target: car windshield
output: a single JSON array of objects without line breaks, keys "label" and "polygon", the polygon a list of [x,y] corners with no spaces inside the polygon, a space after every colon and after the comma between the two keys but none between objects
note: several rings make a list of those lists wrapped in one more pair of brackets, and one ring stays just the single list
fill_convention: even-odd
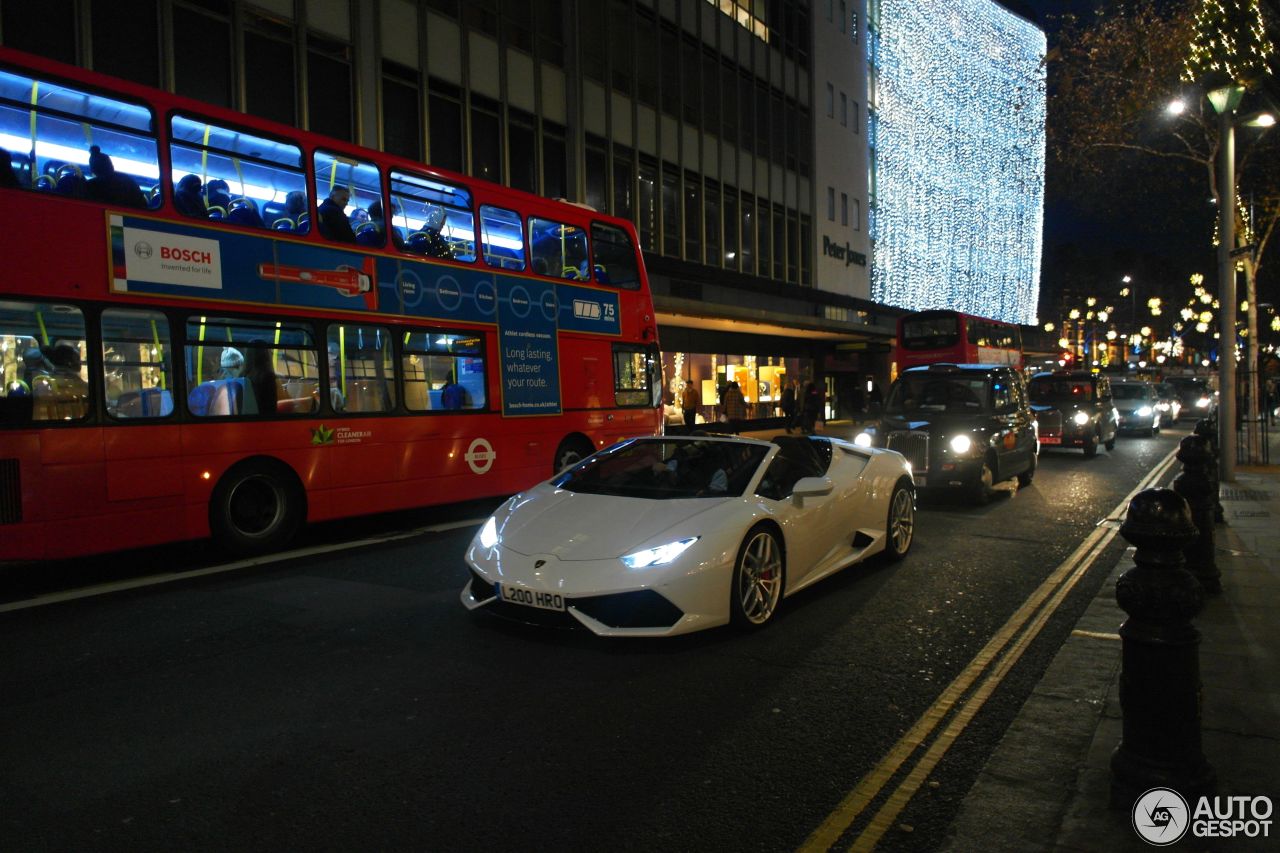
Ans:
[{"label": "car windshield", "polygon": [[938,376],[926,374],[906,374],[898,378],[891,390],[886,410],[891,413],[941,412],[964,413],[978,413],[989,412],[991,407],[989,386],[986,376],[971,377],[961,376]]},{"label": "car windshield", "polygon": [[1153,396],[1150,386],[1139,385],[1116,384],[1112,385],[1112,393],[1114,398],[1118,400],[1127,400],[1148,399]]},{"label": "car windshield", "polygon": [[563,474],[554,482],[559,488],[574,492],[650,499],[717,498],[741,496],[770,448],[766,445],[737,441],[668,438],[632,440],[602,452]]},{"label": "car windshield", "polygon": [[1092,382],[1085,380],[1038,378],[1032,380],[1029,386],[1030,397],[1033,402],[1041,403],[1071,401],[1088,401],[1093,400],[1095,396]]}]

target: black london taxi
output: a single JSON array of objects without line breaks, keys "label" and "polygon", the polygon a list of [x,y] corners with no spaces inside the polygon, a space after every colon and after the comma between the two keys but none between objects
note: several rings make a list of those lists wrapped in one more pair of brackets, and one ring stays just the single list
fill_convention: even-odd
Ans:
[{"label": "black london taxi", "polygon": [[1113,401],[1109,377],[1087,371],[1055,371],[1034,374],[1028,384],[1031,407],[1037,420],[1041,447],[1067,447],[1082,448],[1086,457],[1096,456],[1100,444],[1109,451],[1114,449],[1119,428],[1118,414]]},{"label": "black london taxi", "polygon": [[990,499],[993,484],[1017,476],[1020,486],[1029,486],[1037,469],[1038,451],[1034,419],[1030,409],[1021,372],[1009,365],[944,363],[910,368],[901,373],[890,389],[881,420],[854,439],[861,445],[884,447],[901,452],[910,463],[917,489],[963,489],[980,503]]}]

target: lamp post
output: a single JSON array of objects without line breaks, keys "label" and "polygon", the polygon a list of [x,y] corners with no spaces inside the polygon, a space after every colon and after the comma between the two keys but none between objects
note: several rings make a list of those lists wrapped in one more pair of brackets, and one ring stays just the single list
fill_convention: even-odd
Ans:
[{"label": "lamp post", "polygon": [[1236,408],[1235,361],[1237,298],[1235,276],[1235,261],[1233,257],[1235,198],[1234,127],[1233,116],[1244,93],[1244,87],[1233,84],[1209,91],[1208,98],[1218,115],[1219,129],[1218,171],[1219,233],[1218,253],[1220,314],[1219,319],[1219,397],[1218,418],[1220,479],[1224,482],[1233,482],[1236,460]]}]

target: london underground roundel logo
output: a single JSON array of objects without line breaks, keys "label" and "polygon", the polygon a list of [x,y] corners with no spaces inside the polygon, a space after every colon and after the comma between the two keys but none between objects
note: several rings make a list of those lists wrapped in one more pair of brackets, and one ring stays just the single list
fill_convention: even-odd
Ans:
[{"label": "london underground roundel logo", "polygon": [[496,456],[491,444],[485,438],[476,438],[470,444],[464,457],[472,471],[477,474],[483,474],[490,470]]},{"label": "london underground roundel logo", "polygon": [[1147,791],[1138,798],[1132,810],[1132,824],[1135,830],[1144,841],[1156,846],[1168,846],[1178,841],[1186,834],[1190,821],[1190,811],[1186,801],[1181,795],[1169,788],[1157,787]]}]

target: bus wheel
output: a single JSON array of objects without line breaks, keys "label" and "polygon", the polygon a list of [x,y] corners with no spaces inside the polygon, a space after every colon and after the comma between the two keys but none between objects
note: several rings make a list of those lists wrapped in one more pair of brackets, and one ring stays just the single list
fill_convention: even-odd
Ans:
[{"label": "bus wheel", "polygon": [[594,449],[589,440],[581,436],[569,436],[563,440],[557,449],[553,462],[553,473],[558,473],[576,464],[593,453]]},{"label": "bus wheel", "polygon": [[210,503],[210,527],[217,545],[237,555],[259,554],[279,548],[291,540],[305,515],[303,492],[291,472],[281,466],[263,462],[247,461],[234,466],[222,477],[212,495]]}]

